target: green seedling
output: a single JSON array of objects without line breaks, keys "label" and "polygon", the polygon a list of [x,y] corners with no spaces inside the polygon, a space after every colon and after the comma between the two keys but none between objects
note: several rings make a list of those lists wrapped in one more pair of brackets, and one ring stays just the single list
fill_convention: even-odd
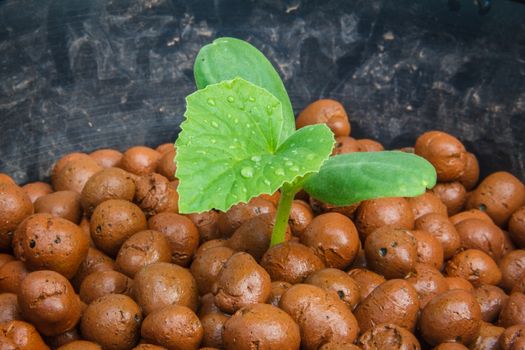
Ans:
[{"label": "green seedling", "polygon": [[177,151],[176,155],[179,199],[179,209],[181,213],[201,212],[216,209],[225,211],[235,204],[247,201],[261,194],[271,194],[280,189],[281,194],[270,245],[275,245],[284,241],[285,231],[294,196],[302,188],[313,197],[334,205],[349,205],[363,200],[383,197],[416,196],[435,185],[436,175],[433,166],[424,159],[415,155],[396,151],[345,154],[330,157],[335,142],[332,131],[324,124],[313,125],[296,130],[293,111],[287,92],[276,70],[262,53],[247,42],[232,38],[221,38],[202,48],[196,59],[194,70],[198,90],[186,98],[187,107],[179,136],[176,142]]}]

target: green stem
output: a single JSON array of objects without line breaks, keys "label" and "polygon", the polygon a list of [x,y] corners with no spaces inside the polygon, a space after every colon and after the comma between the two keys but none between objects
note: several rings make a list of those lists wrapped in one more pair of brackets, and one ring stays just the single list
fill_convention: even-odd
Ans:
[{"label": "green stem", "polygon": [[271,239],[270,247],[281,243],[285,241],[286,230],[288,222],[292,204],[294,197],[298,190],[298,186],[288,185],[285,184],[281,189],[280,199],[278,205],[276,217]]}]

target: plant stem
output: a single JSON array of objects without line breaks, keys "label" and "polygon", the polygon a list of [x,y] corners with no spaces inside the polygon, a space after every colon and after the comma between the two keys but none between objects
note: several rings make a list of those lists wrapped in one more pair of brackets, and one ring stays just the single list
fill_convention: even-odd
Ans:
[{"label": "plant stem", "polygon": [[285,184],[281,189],[280,199],[279,201],[274,227],[272,233],[270,247],[281,243],[285,241],[286,229],[292,204],[294,197],[298,190],[298,186],[289,185]]}]

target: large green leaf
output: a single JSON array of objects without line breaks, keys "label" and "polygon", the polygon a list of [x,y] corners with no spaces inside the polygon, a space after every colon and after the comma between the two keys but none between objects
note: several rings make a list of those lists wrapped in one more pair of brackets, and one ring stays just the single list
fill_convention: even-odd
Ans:
[{"label": "large green leaf", "polygon": [[324,125],[316,125],[300,129],[283,142],[279,142],[282,136],[283,124],[282,110],[280,101],[266,90],[240,78],[211,85],[188,96],[187,100],[186,119],[181,125],[182,130],[176,142],[177,150],[176,154],[179,200],[179,208],[182,213],[200,212],[212,209],[227,210],[234,204],[244,202],[262,193],[273,193],[286,182],[290,183],[297,178],[309,173],[318,171],[324,161],[328,158],[334,143],[333,133]]},{"label": "large green leaf", "polygon": [[266,89],[272,94],[279,99],[282,105],[284,121],[283,135],[285,139],[293,133],[295,129],[295,124],[294,115],[291,103],[283,83],[279,75],[267,58],[255,47],[245,41],[233,38],[223,37],[215,40],[201,49],[196,58],[194,68],[194,73],[197,87],[201,89],[211,84],[240,77],[251,82],[256,85]]},{"label": "large green leaf", "polygon": [[424,159],[413,154],[396,151],[385,151],[383,152],[361,152],[339,155],[332,157],[326,161],[319,172],[311,176],[304,184],[304,189],[313,197],[334,205],[349,205],[364,200],[383,197],[408,197],[420,195],[425,192],[426,188],[432,188],[436,182],[436,173],[434,167]]}]

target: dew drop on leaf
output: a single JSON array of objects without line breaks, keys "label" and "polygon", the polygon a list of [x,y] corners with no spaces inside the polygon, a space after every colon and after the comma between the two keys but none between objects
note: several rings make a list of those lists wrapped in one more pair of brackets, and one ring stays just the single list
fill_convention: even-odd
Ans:
[{"label": "dew drop on leaf", "polygon": [[292,166],[291,165],[290,170],[294,172],[298,172],[300,170],[298,166]]},{"label": "dew drop on leaf", "polygon": [[247,128],[250,128],[251,126],[250,122],[249,124],[248,122],[246,125]]},{"label": "dew drop on leaf", "polygon": [[216,143],[216,139],[210,139],[210,141],[213,145],[214,144]]},{"label": "dew drop on leaf", "polygon": [[218,128],[219,126],[217,122],[216,121],[212,121],[211,124],[213,127]]},{"label": "dew drop on leaf", "polygon": [[214,99],[212,98],[208,98],[207,103],[212,106],[215,106],[216,104]]},{"label": "dew drop on leaf", "polygon": [[228,96],[227,99],[227,100],[229,103],[233,103],[235,100],[236,99],[232,96]]},{"label": "dew drop on leaf", "polygon": [[269,115],[273,114],[272,113],[272,106],[268,105],[266,107],[266,113]]},{"label": "dew drop on leaf", "polygon": [[286,160],[285,165],[289,167],[293,165],[293,162],[291,161],[287,161]]},{"label": "dew drop on leaf", "polygon": [[262,181],[265,183],[263,184],[269,185],[272,183],[268,180],[266,179]]},{"label": "dew drop on leaf", "polygon": [[282,168],[278,168],[275,170],[275,174],[279,176],[283,176],[285,173],[283,169]]},{"label": "dew drop on leaf", "polygon": [[255,97],[251,96],[247,99],[251,102],[255,102],[256,101]]},{"label": "dew drop on leaf", "polygon": [[227,116],[227,118],[231,119],[232,118],[232,114],[230,113],[228,113]]},{"label": "dew drop on leaf", "polygon": [[252,156],[251,159],[253,162],[257,162],[261,161],[261,157],[256,155],[254,156]]},{"label": "dew drop on leaf", "polygon": [[241,175],[246,178],[250,178],[253,177],[254,173],[254,169],[251,167],[243,167],[241,170]]}]

